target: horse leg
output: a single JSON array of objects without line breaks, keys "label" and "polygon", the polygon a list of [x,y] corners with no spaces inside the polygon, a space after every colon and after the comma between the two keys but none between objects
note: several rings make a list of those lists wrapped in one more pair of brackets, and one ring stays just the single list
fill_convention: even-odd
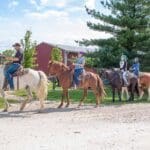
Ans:
[{"label": "horse leg", "polygon": [[98,93],[97,89],[93,89],[94,95],[95,93],[96,101],[96,106],[97,108],[100,104],[100,100],[99,91]]},{"label": "horse leg", "polygon": [[67,103],[66,107],[69,107],[70,103],[69,94],[68,89],[66,92]]},{"label": "horse leg", "polygon": [[143,88],[142,90],[141,88],[139,100],[141,100],[144,94]]},{"label": "horse leg", "polygon": [[122,87],[122,94],[121,98],[123,99],[124,93],[126,94],[126,98],[128,101],[129,97],[128,88],[126,87]]},{"label": "horse leg", "polygon": [[148,89],[148,101],[150,101],[150,86]]},{"label": "horse leg", "polygon": [[0,90],[0,92],[4,100],[5,106],[3,111],[6,112],[8,111],[9,105],[9,104],[5,96],[5,92],[2,90]]},{"label": "horse leg", "polygon": [[84,91],[82,99],[81,99],[79,104],[78,107],[83,106],[81,105],[85,102],[84,101],[87,97],[88,93],[87,89],[84,89]]},{"label": "horse leg", "polygon": [[32,100],[33,96],[29,86],[27,86],[26,89],[27,95],[27,99],[25,100],[24,101],[21,106],[20,108],[20,112],[21,110],[22,112],[25,107],[27,103],[28,102]]},{"label": "horse leg", "polygon": [[121,97],[123,100],[124,96],[125,90],[123,86],[121,92]]},{"label": "horse leg", "polygon": [[64,99],[66,91],[66,90],[63,89],[63,91],[61,101],[60,105],[57,107],[60,108],[62,107],[64,103]]},{"label": "horse leg", "polygon": [[112,91],[113,96],[113,100],[111,101],[115,102],[115,88],[113,88]]},{"label": "horse leg", "polygon": [[136,84],[135,82],[131,87],[131,101],[134,101],[134,95]]},{"label": "horse leg", "polygon": [[121,91],[122,90],[118,89],[118,93],[119,101],[121,102],[122,101],[121,96]]}]

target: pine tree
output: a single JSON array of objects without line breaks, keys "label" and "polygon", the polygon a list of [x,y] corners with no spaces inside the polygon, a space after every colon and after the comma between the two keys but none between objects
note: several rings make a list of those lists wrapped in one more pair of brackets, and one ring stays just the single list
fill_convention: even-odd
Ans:
[{"label": "pine tree", "polygon": [[[99,56],[97,55],[100,59],[100,63],[104,64],[105,66],[110,65],[107,60],[111,59],[112,60],[112,64],[117,64],[116,62],[118,61],[121,54],[123,53],[127,55],[129,59],[131,59],[136,56],[138,56],[138,51],[148,53],[149,49],[148,45],[148,41],[150,38],[150,29],[149,31],[150,23],[150,1],[148,0],[108,0],[104,1],[105,0],[101,1],[101,5],[111,13],[108,15],[104,12],[93,10],[86,8],[86,10],[88,14],[96,19],[101,21],[103,23],[97,23],[87,22],[87,26],[91,29],[96,31],[108,33],[112,35],[110,38],[106,39],[94,39],[88,40],[84,39],[78,43],[88,46],[91,45],[100,47],[99,48]],[[106,57],[105,60],[101,60],[103,55],[103,57]]]},{"label": "pine tree", "polygon": [[63,59],[61,50],[58,48],[56,47],[52,49],[51,60],[56,61],[62,62]]},{"label": "pine tree", "polygon": [[36,60],[35,55],[36,42],[32,42],[31,37],[32,33],[31,31],[27,31],[24,37],[25,38],[21,40],[21,43],[24,49],[24,59],[23,66],[26,68],[34,68],[36,66],[35,61]]}]

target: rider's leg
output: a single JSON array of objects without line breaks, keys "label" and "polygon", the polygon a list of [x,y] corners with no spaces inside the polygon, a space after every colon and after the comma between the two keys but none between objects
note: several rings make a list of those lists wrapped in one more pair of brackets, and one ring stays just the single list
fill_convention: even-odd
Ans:
[{"label": "rider's leg", "polygon": [[14,86],[12,74],[17,71],[20,65],[18,64],[11,64],[7,70],[5,72],[5,77],[7,78],[9,85],[12,90],[14,89]]},{"label": "rider's leg", "polygon": [[128,85],[127,76],[127,72],[125,70],[123,73],[123,79],[126,85]]},{"label": "rider's leg", "polygon": [[78,71],[79,70],[75,69],[73,78],[75,85],[77,85],[79,81],[78,80]]}]

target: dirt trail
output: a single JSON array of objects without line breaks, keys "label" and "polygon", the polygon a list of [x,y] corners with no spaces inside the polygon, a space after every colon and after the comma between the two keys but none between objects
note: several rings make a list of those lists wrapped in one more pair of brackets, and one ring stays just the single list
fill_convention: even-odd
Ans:
[{"label": "dirt trail", "polygon": [[26,108],[23,113],[18,113],[19,106],[12,106],[9,111],[9,113],[0,112],[0,150],[150,150],[150,104],[131,104],[115,106],[103,106],[99,108],[95,108],[91,105],[87,105],[77,110],[77,104],[71,105],[71,108],[56,109],[59,103],[54,102],[50,102],[45,105],[46,107],[43,114],[39,114],[37,113],[39,106],[39,102],[34,102]]}]

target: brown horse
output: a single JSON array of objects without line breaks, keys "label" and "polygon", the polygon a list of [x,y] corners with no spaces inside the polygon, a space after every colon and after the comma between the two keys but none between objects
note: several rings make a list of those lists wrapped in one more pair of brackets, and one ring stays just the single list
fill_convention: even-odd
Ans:
[{"label": "brown horse", "polygon": [[140,90],[141,93],[140,94],[140,98],[141,100],[144,94],[144,89],[148,90],[148,101],[150,101],[150,74],[146,73],[148,74],[142,74],[139,78],[140,88],[141,92]]},{"label": "brown horse", "polygon": [[[69,94],[68,89],[71,88],[73,80],[73,74],[71,69],[64,64],[60,62],[52,61],[50,61],[49,64],[49,71],[50,75],[54,75],[58,77],[60,84],[60,85],[63,89],[62,100],[61,98],[61,103],[58,108],[61,108],[63,106],[64,102],[64,98],[66,97],[67,99],[67,103],[66,107],[69,107],[70,103]],[[96,97],[96,106],[99,106],[100,103],[102,98],[104,97],[105,93],[102,80],[100,78],[98,74],[95,74],[91,72],[87,72],[86,75],[83,76],[81,81],[79,85],[79,89],[80,88],[84,90],[84,93],[82,99],[81,98],[79,106],[81,106],[87,96],[88,90],[88,88],[91,88],[93,91]]]},{"label": "brown horse", "polygon": [[[106,79],[108,80],[110,85],[111,85],[112,89],[113,99],[112,97],[113,101],[114,103],[115,101],[115,90],[117,89],[119,100],[120,101],[122,100],[121,95],[122,88],[123,86],[123,82],[119,71],[117,69],[117,71],[109,69],[104,69],[106,70],[102,70],[100,73],[101,78],[105,80]],[[134,98],[134,92],[136,91],[139,96],[138,80],[137,78],[133,76],[133,77],[130,78],[129,83],[130,83],[128,87],[129,90],[131,94],[129,100],[132,100],[133,102]]]}]

